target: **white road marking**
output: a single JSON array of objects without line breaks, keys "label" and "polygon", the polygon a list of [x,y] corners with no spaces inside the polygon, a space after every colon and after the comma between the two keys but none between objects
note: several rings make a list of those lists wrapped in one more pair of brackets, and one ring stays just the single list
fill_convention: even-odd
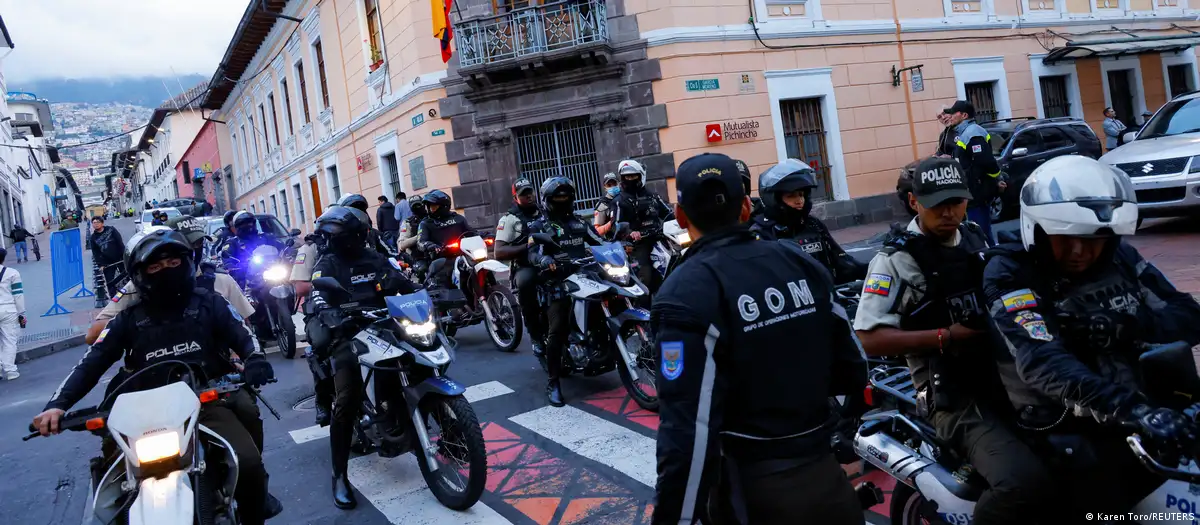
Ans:
[{"label": "white road marking", "polygon": [[513,393],[514,391],[502,383],[495,381],[488,382],[468,387],[464,395],[468,402],[473,403],[502,395]]},{"label": "white road marking", "polygon": [[383,458],[373,454],[354,458],[348,464],[348,476],[352,484],[381,513],[393,524],[416,525],[435,525],[449,523],[464,525],[508,525],[512,523],[482,502],[478,502],[468,510],[460,512],[451,510],[441,505],[426,485],[414,455],[407,454],[394,458]]},{"label": "white road marking", "polygon": [[[464,397],[472,403],[512,393],[515,391],[498,381],[490,381],[485,383],[467,387]],[[288,431],[294,441],[299,444],[329,437],[328,427],[314,426]]]},{"label": "white road marking", "polygon": [[656,464],[656,441],[651,438],[573,407],[548,407],[512,416],[510,420],[535,432],[582,456],[606,465],[650,487],[654,487],[657,479]]}]

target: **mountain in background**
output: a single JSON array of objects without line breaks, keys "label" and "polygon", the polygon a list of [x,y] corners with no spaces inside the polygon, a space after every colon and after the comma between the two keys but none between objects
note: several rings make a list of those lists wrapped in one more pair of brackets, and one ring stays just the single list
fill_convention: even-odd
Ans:
[{"label": "mountain in background", "polygon": [[23,82],[14,82],[9,85],[10,91],[19,91],[30,92],[53,103],[66,102],[99,104],[108,103],[123,103],[152,108],[180,94],[182,85],[183,91],[211,78],[197,74],[191,74],[178,77],[156,77],[96,79],[45,79]]}]

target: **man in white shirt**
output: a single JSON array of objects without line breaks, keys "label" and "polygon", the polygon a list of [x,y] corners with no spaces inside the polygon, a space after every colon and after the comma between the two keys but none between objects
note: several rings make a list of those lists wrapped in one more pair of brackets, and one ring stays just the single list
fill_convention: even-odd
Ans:
[{"label": "man in white shirt", "polygon": [[25,307],[25,299],[22,280],[18,270],[3,265],[7,251],[0,247],[0,372],[6,380],[18,379],[19,375],[15,362],[20,331],[26,327]]}]

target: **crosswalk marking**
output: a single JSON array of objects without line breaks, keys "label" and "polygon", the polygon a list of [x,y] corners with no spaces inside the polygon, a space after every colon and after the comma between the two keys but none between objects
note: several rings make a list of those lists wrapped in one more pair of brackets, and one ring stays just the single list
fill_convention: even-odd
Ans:
[{"label": "crosswalk marking", "polygon": [[546,407],[514,416],[510,420],[582,456],[608,466],[648,486],[654,487],[657,477],[655,458],[656,454],[656,440],[571,406],[559,407]]},{"label": "crosswalk marking", "polygon": [[508,525],[512,523],[482,502],[478,502],[465,512],[454,511],[442,506],[427,487],[414,455],[407,454],[394,458],[383,458],[373,454],[354,458],[349,462],[347,474],[352,484],[381,513],[393,524],[416,525],[430,525],[452,523],[463,525]]}]

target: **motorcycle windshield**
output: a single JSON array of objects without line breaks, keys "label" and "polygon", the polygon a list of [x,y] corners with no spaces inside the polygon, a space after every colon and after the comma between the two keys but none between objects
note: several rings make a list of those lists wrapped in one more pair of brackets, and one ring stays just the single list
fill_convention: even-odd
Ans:
[{"label": "motorcycle windshield", "polygon": [[602,265],[607,265],[615,267],[625,266],[627,264],[625,250],[623,246],[619,243],[605,243],[598,246],[590,247],[595,261]]},{"label": "motorcycle windshield", "polygon": [[424,323],[431,319],[432,302],[427,290],[420,290],[412,294],[386,297],[386,302],[390,316],[399,319],[406,319],[413,323]]},{"label": "motorcycle windshield", "polygon": [[259,266],[273,262],[278,255],[279,251],[273,246],[264,244],[259,246],[253,250],[251,260],[252,264]]}]

